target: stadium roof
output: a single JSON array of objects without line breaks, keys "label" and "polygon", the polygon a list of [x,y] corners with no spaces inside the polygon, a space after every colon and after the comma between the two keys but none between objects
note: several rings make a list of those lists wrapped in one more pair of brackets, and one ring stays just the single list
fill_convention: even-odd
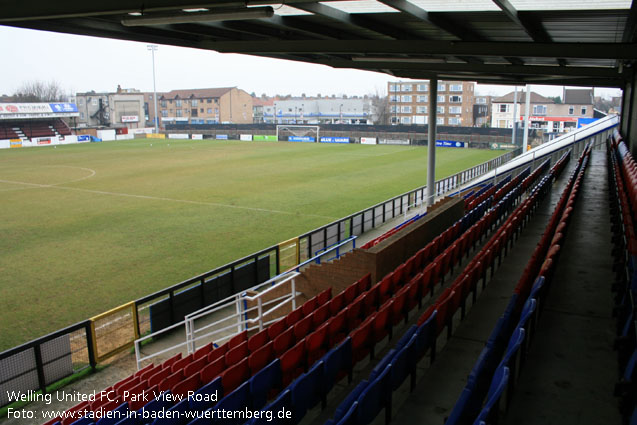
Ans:
[{"label": "stadium roof", "polygon": [[622,87],[628,79],[637,56],[635,27],[637,0],[468,0],[459,1],[431,0],[360,0],[338,1],[286,0],[277,3],[261,0],[234,1],[164,0],[89,2],[82,0],[57,1],[41,0],[12,0],[0,10],[0,24],[28,28],[190,47],[279,58],[323,64],[339,68],[353,68],[385,72],[400,78],[473,80],[485,83],[522,83]]}]

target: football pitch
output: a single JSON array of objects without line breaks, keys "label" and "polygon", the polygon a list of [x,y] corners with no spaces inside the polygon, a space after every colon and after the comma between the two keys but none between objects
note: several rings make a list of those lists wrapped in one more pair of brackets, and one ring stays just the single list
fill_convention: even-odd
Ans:
[{"label": "football pitch", "polygon": [[[74,323],[298,235],[426,183],[427,147],[348,145],[301,143],[139,139],[124,141],[2,150],[0,154],[0,335],[0,351]],[[503,151],[437,148],[437,179],[499,156]]]}]

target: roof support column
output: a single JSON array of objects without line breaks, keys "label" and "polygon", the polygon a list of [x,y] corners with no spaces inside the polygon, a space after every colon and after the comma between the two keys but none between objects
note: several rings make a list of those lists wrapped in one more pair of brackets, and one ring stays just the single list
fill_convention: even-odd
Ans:
[{"label": "roof support column", "polygon": [[626,139],[633,156],[637,155],[637,73],[633,72],[631,78],[624,91],[623,96],[627,98],[625,103],[627,108],[622,107],[622,128],[624,125],[625,120],[626,130],[623,134],[624,138]]},{"label": "roof support column", "polygon": [[433,205],[435,198],[435,159],[436,137],[437,107],[437,90],[438,82],[437,78],[430,79],[430,84],[428,108],[428,153],[427,176],[427,205]]}]

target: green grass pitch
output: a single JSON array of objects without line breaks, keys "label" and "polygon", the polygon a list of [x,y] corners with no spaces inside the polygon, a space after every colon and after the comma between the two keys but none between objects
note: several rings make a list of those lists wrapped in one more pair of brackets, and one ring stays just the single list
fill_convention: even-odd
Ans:
[{"label": "green grass pitch", "polygon": [[[158,290],[300,234],[426,183],[427,148],[423,147],[260,142],[160,140],[142,139],[127,141],[2,150],[0,158],[0,350],[6,349]],[[498,156],[499,151],[437,148],[437,179]]]}]

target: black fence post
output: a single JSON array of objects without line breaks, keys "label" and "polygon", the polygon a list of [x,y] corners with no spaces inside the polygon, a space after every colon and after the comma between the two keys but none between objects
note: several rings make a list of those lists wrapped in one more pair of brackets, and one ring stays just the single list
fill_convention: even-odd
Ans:
[{"label": "black fence post", "polygon": [[38,344],[33,347],[35,356],[36,366],[39,388],[41,389],[42,393],[46,393],[46,383],[44,371],[44,367],[42,359],[41,350],[41,346],[42,345]]},{"label": "black fence post", "polygon": [[[276,275],[278,276],[280,273],[280,249],[279,245],[276,245],[275,254],[276,262],[275,260],[276,266],[275,264]],[[300,237],[297,243],[300,245]]]},{"label": "black fence post", "polygon": [[[140,318],[139,310],[137,301],[134,302],[134,307],[136,311],[135,318],[135,324],[137,335],[141,335]],[[202,301],[203,299],[203,291],[202,293]],[[202,289],[203,287],[203,282],[202,284]]]},{"label": "black fence post", "polygon": [[169,306],[170,314],[171,324],[174,324],[175,323],[174,304],[174,291],[172,290],[170,290],[169,295]]},{"label": "black fence post", "polygon": [[312,233],[309,233],[308,238],[308,259],[310,259],[313,257],[312,254]]},{"label": "black fence post", "polygon": [[[94,350],[94,346],[93,335],[91,331],[91,322],[86,320],[85,326],[85,330],[87,343],[88,355],[89,363],[92,369],[94,370],[97,364],[96,354]],[[138,316],[138,322],[137,324],[139,332],[139,313]],[[135,303],[135,308],[137,308],[137,303]]]}]

